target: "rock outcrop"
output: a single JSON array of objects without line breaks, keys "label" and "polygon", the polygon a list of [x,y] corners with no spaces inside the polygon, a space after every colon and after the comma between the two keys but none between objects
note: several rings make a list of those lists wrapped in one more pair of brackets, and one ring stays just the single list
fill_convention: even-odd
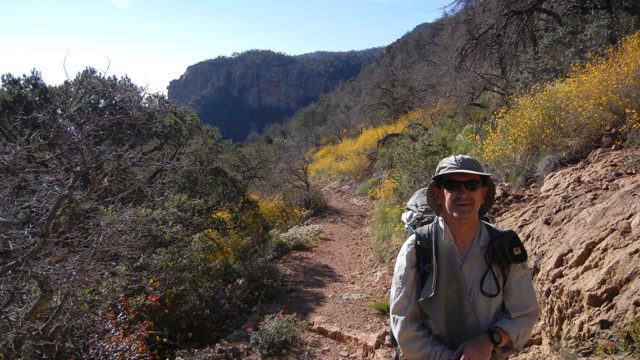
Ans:
[{"label": "rock outcrop", "polygon": [[380,50],[340,53],[318,53],[296,56],[289,56],[269,51],[249,51],[234,57],[220,57],[190,66],[180,78],[171,82],[168,88],[168,99],[178,104],[191,106],[195,109],[203,123],[218,127],[225,138],[230,138],[237,141],[244,140],[249,133],[262,131],[265,125],[274,122],[279,122],[292,115],[299,109],[318,99],[320,95],[331,92],[342,82],[357,75],[363,66],[372,61]]},{"label": "rock outcrop", "polygon": [[640,148],[617,151],[599,148],[581,163],[547,175],[542,186],[510,195],[504,193],[497,202],[511,203],[503,209],[495,222],[503,227],[517,230],[529,253],[529,261],[541,310],[541,316],[536,326],[531,344],[517,359],[553,359],[559,347],[582,358],[594,356],[598,347],[616,340],[640,312]]}]

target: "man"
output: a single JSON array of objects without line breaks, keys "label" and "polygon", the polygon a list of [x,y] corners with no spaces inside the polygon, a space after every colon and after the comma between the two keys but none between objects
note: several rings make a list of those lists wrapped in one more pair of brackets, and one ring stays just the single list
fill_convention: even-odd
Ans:
[{"label": "man", "polygon": [[497,233],[496,227],[480,220],[493,205],[495,194],[495,184],[476,159],[462,154],[445,158],[438,164],[436,172],[427,188],[427,202],[438,216],[430,226],[431,231],[423,230],[429,226],[420,227],[418,233],[425,236],[433,236],[436,258],[434,265],[424,284],[420,284],[416,255],[415,235],[411,236],[403,245],[397,257],[391,291],[391,328],[406,359],[474,360],[505,359],[509,352],[520,348],[527,342],[538,315],[538,307],[529,272],[524,264],[509,264],[505,270],[487,260],[490,237],[489,233]]}]

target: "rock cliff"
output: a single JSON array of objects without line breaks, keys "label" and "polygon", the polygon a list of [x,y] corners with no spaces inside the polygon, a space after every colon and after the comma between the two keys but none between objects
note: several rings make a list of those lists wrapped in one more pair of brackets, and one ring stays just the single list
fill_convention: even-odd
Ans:
[{"label": "rock cliff", "polygon": [[244,140],[249,133],[262,131],[265,125],[274,122],[280,122],[300,108],[306,106],[323,94],[331,92],[342,82],[357,75],[363,66],[373,60],[378,50],[343,53],[317,53],[298,56],[289,56],[268,51],[251,51],[232,57],[221,57],[190,66],[180,78],[171,82],[168,88],[168,98],[176,103],[193,107],[203,122],[220,128],[223,136],[237,141]]},{"label": "rock cliff", "polygon": [[530,346],[517,359],[548,359],[559,358],[559,351],[582,358],[594,357],[598,347],[614,342],[628,329],[632,320],[640,315],[640,199],[640,147],[618,151],[600,149],[578,164],[546,176],[541,186],[510,194],[503,186],[499,190],[497,203],[507,204],[500,208],[496,222],[503,227],[517,230],[527,249],[541,312]]}]

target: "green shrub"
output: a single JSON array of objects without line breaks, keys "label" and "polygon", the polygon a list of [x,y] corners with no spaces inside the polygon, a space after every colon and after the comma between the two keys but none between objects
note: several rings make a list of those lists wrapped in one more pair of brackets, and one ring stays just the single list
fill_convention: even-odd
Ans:
[{"label": "green shrub", "polygon": [[382,301],[377,301],[372,304],[371,307],[374,313],[374,314],[382,316],[388,316],[390,312],[390,305],[389,300],[380,300]]},{"label": "green shrub", "polygon": [[280,294],[286,285],[284,274],[271,262],[260,258],[215,260],[210,254],[217,245],[205,236],[196,236],[166,249],[158,249],[153,256],[142,260],[149,263],[143,265],[152,268],[149,274],[156,274],[143,283],[128,290],[128,298],[135,298],[140,295],[137,289],[151,288],[160,295],[157,299],[157,305],[140,309],[141,319],[149,324],[149,336],[146,342],[149,346],[149,352],[156,358],[172,358],[177,349],[202,347],[215,342],[220,338],[233,331],[245,320],[242,314],[247,314],[252,306],[262,301],[266,301]]},{"label": "green shrub", "polygon": [[303,320],[297,317],[295,313],[291,314],[285,314],[282,310],[280,313],[267,315],[256,330],[249,328],[250,340],[255,347],[259,355],[263,356],[284,355],[291,347],[307,327],[307,323]]},{"label": "green shrub", "polygon": [[378,179],[372,178],[362,183],[357,186],[357,193],[363,196],[366,196],[371,199],[375,197],[372,190],[376,188],[375,187],[379,185],[380,181]]},{"label": "green shrub", "polygon": [[618,336],[615,342],[605,344],[599,347],[596,351],[597,356],[607,358],[608,355],[619,355],[615,358],[624,359],[640,359],[640,317],[636,317],[630,322],[629,326],[622,330],[618,331]]},{"label": "green shrub", "polygon": [[386,262],[392,259],[396,252],[407,237],[400,216],[404,210],[404,206],[400,206],[393,204],[380,202],[376,207],[374,214],[374,219],[371,230],[372,240],[372,251],[376,259],[381,262]]},{"label": "green shrub", "polygon": [[419,123],[410,123],[400,137],[396,140],[396,146],[389,150],[389,154],[394,169],[391,176],[397,183],[397,191],[395,200],[403,201],[407,201],[412,194],[420,188],[426,186],[434,172],[439,161],[444,157],[448,155],[449,149],[444,143],[439,141],[435,138],[434,131]]}]

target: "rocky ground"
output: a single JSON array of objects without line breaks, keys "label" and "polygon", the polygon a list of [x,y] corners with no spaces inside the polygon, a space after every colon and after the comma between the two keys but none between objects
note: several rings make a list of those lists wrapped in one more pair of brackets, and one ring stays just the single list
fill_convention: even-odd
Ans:
[{"label": "rocky ground", "polygon": [[532,270],[536,290],[541,309],[541,317],[536,326],[531,345],[518,359],[554,359],[554,347],[579,358],[594,358],[598,347],[613,342],[627,329],[632,320],[640,316],[640,211],[640,149],[636,147],[618,151],[598,149],[582,162],[546,176],[543,183],[514,194],[503,192],[498,200],[507,203],[496,222],[505,228],[516,229],[529,252],[529,265]]},{"label": "rocky ground", "polygon": [[[548,175],[543,182],[512,193],[506,184],[499,186],[495,222],[504,228],[516,229],[529,251],[529,263],[542,313],[529,344],[516,359],[559,359],[596,358],[595,353],[599,346],[616,340],[633,319],[640,315],[640,196],[640,148],[634,148],[618,151],[600,149],[578,164]],[[357,195],[351,187],[327,186],[324,190],[330,210],[310,223],[323,225],[325,240],[313,251],[292,253],[281,260],[281,265],[290,276],[292,286],[280,301],[257,308],[246,325],[253,326],[264,314],[275,313],[283,309],[288,313],[296,312],[309,320],[310,324],[299,345],[289,354],[288,359],[391,359],[394,353],[388,342],[388,318],[373,314],[371,304],[388,298],[393,266],[381,264],[372,259],[367,231],[371,206],[367,199]],[[246,331],[240,330],[210,351],[221,353],[234,348],[246,349]]]}]

